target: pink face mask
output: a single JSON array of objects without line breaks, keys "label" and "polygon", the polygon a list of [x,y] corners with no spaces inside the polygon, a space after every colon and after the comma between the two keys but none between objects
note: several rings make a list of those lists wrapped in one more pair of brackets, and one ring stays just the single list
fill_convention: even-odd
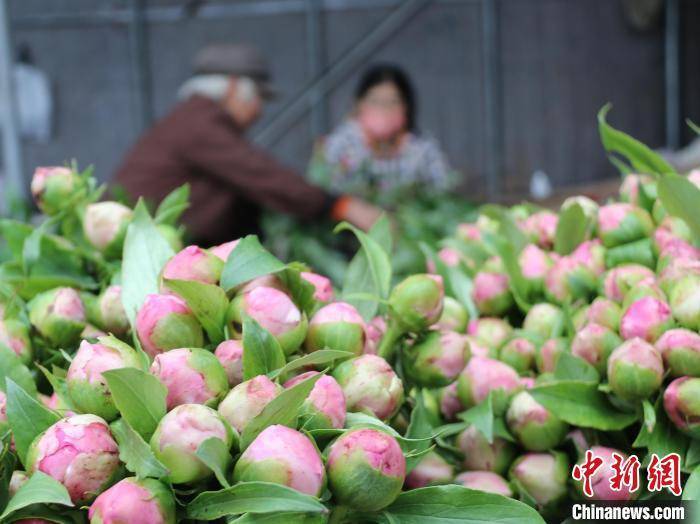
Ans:
[{"label": "pink face mask", "polygon": [[387,141],[393,138],[405,128],[406,120],[404,112],[399,110],[389,110],[365,107],[360,110],[358,116],[358,120],[364,132],[369,140],[374,141]]}]

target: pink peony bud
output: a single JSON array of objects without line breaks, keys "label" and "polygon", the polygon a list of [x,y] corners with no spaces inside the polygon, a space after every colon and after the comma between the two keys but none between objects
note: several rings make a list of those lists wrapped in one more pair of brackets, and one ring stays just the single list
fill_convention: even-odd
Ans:
[{"label": "pink peony bud", "polygon": [[673,285],[669,296],[672,313],[677,322],[682,327],[696,331],[700,331],[700,276],[694,274],[690,274],[681,278]]},{"label": "pink peony bud", "polygon": [[531,389],[535,387],[536,385],[536,379],[532,377],[526,377],[520,377],[520,382],[524,389]]},{"label": "pink peony bud", "polygon": [[516,336],[501,347],[499,351],[499,360],[509,365],[519,372],[524,372],[534,367],[535,359],[537,349],[532,337],[522,336]]},{"label": "pink peony bud", "polygon": [[533,305],[528,312],[523,322],[523,330],[543,338],[550,338],[557,335],[562,331],[564,323],[564,316],[562,311],[559,307],[546,302]]},{"label": "pink peony bud", "polygon": [[375,317],[369,322],[365,324],[365,346],[362,353],[369,354],[376,354],[378,349],[379,344],[387,329],[386,322],[382,316]]},{"label": "pink peony bud", "polygon": [[229,386],[233,387],[239,384],[243,381],[242,359],[243,353],[243,346],[241,340],[225,340],[218,345],[214,353],[224,368],[228,378]]},{"label": "pink peony bud", "polygon": [[122,286],[114,285],[106,288],[99,297],[97,303],[99,310],[101,325],[107,331],[119,336],[126,334],[129,329],[129,320],[126,314],[122,301]]},{"label": "pink peony bud", "polygon": [[469,320],[469,314],[467,310],[460,302],[453,298],[448,296],[445,296],[443,304],[443,311],[437,323],[432,326],[436,329],[461,333],[465,333]]},{"label": "pink peony bud", "polygon": [[[169,259],[162,271],[161,277],[164,279],[197,281],[202,283],[215,285],[219,280],[223,268],[223,264],[218,257],[195,245],[190,245],[179,252]],[[167,285],[164,281],[161,285],[162,292],[167,290]]]},{"label": "pink peony bud", "polygon": [[591,304],[587,311],[587,321],[591,323],[598,324],[607,328],[613,331],[618,331],[621,317],[621,309],[617,303],[607,298],[601,297],[597,297]]},{"label": "pink peony bud", "polygon": [[28,304],[30,321],[41,335],[49,340],[53,345],[61,347],[69,347],[76,343],[80,334],[85,326],[85,309],[78,293],[73,288],[61,287],[38,294]]},{"label": "pink peony bud", "polygon": [[658,390],[662,383],[664,371],[661,355],[654,347],[640,338],[631,338],[614,350],[608,360],[608,367],[607,372],[610,389],[619,397],[628,401],[642,401]]},{"label": "pink peony bud", "polygon": [[385,420],[391,418],[398,410],[403,400],[403,384],[386,360],[376,355],[365,355],[343,362],[334,369],[333,375],[343,390],[349,412],[368,412],[380,419]]},{"label": "pink peony bud", "polygon": [[600,241],[596,239],[583,242],[571,253],[570,257],[575,261],[579,263],[588,269],[594,274],[598,276],[603,274],[605,271],[605,248],[601,245]]},{"label": "pink peony bud", "polygon": [[653,222],[648,212],[634,205],[627,203],[613,203],[600,207],[598,215],[598,232],[604,246],[609,248],[635,241],[650,236],[653,230]]},{"label": "pink peony bud", "polygon": [[469,223],[461,223],[457,225],[456,234],[457,238],[464,240],[480,241],[482,237],[481,230],[477,224]]},{"label": "pink peony bud", "polygon": [[231,447],[233,439],[233,435],[230,429],[215,410],[200,404],[184,404],[174,408],[162,418],[150,441],[150,446],[156,457],[169,471],[168,479],[175,484],[188,483],[206,479],[214,473],[196,456],[196,451],[203,442],[210,438],[216,438],[222,441],[227,449]]},{"label": "pink peony bud", "polygon": [[524,222],[522,226],[524,230],[531,240],[543,248],[550,249],[553,245],[558,223],[558,215],[550,211],[539,211],[529,216]]},{"label": "pink peony bud", "polygon": [[334,497],[341,504],[362,509],[366,511],[377,511],[393,502],[400,492],[406,476],[406,462],[400,447],[395,438],[376,429],[356,429],[348,431],[331,444],[328,454],[327,465],[330,487]]},{"label": "pink peony bud", "polygon": [[697,252],[695,248],[688,243],[692,241],[692,235],[685,221],[677,217],[666,216],[661,222],[654,232],[653,236],[655,249],[657,253],[662,253],[668,249],[676,249],[675,245],[683,246],[681,249],[689,248],[691,253]]},{"label": "pink peony bud", "polygon": [[164,351],[182,347],[201,347],[203,343],[203,334],[201,326],[185,302],[175,295],[149,294],[138,312],[136,319],[136,329],[138,337],[145,351],[152,357]]},{"label": "pink peony bud", "polygon": [[700,379],[692,377],[681,377],[672,381],[666,389],[663,396],[665,410],[670,419],[677,428],[693,438],[700,438]]},{"label": "pink peony bud", "polygon": [[661,355],[667,368],[673,377],[686,376],[700,376],[700,335],[689,330],[683,329],[670,329],[657,339],[655,346]]},{"label": "pink peony bud", "polygon": [[481,344],[492,349],[498,349],[505,341],[511,337],[513,330],[506,320],[498,318],[493,318],[483,317],[470,322],[468,328],[468,334],[476,337],[477,341]]},{"label": "pink peony bud", "polygon": [[488,346],[483,344],[482,341],[475,336],[470,335],[466,335],[465,337],[469,345],[471,355],[474,356],[497,358],[498,354],[498,348]]},{"label": "pink peony bud", "polygon": [[476,275],[473,282],[473,286],[472,297],[476,306],[481,313],[485,315],[501,315],[508,311],[514,304],[512,295],[509,286],[509,280],[506,274],[479,271]]},{"label": "pink peony bud", "polygon": [[176,524],[176,507],[172,491],[158,480],[148,478],[140,479],[133,477],[122,480],[98,496],[91,506],[88,513],[91,524]]},{"label": "pink peony bud", "polygon": [[415,489],[430,486],[450,483],[454,477],[454,467],[440,455],[433,450],[424,456],[406,477],[405,484],[406,489]]},{"label": "pink peony bud", "polygon": [[670,297],[671,291],[678,281],[687,276],[700,276],[700,260],[685,258],[671,259],[668,264],[660,271],[658,278],[659,287]]},{"label": "pink peony bud", "polygon": [[489,471],[471,471],[461,473],[455,478],[455,482],[469,489],[498,494],[508,497],[512,497],[513,493],[508,483],[504,478],[497,474]]},{"label": "pink peony bud", "polygon": [[[620,490],[612,490],[610,482],[612,478],[616,473],[613,467],[615,461],[613,457],[613,453],[617,453],[622,457],[623,461],[627,461],[628,455],[616,449],[602,446],[592,446],[590,449],[594,456],[603,460],[601,466],[595,471],[591,477],[591,485],[593,493],[592,498],[582,493],[582,482],[575,482],[576,486],[581,495],[590,500],[627,501],[635,499],[635,494],[629,490],[628,486],[623,484]],[[577,464],[581,465],[584,461],[581,461]]]},{"label": "pink peony bud", "polygon": [[442,312],[444,293],[443,279],[438,275],[418,274],[408,277],[394,287],[390,295],[389,304],[391,313],[404,331],[411,332],[420,332],[438,321]]},{"label": "pink peony bud", "polygon": [[111,257],[116,257],[120,256],[127,228],[133,214],[132,210],[120,203],[107,201],[87,205],[83,219],[83,229],[85,236],[92,246]]},{"label": "pink peony bud", "polygon": [[589,267],[571,256],[564,256],[557,260],[545,278],[545,292],[548,298],[557,303],[562,304],[568,301],[587,297],[594,292],[598,284],[597,276]]},{"label": "pink peony bud", "polygon": [[537,368],[540,373],[554,372],[560,355],[567,350],[568,344],[567,340],[562,338],[553,338],[548,340],[540,347],[536,357],[536,362]]},{"label": "pink peony bud", "polygon": [[564,439],[568,431],[568,425],[550,411],[540,404],[526,391],[522,391],[513,397],[506,414],[506,421],[510,430],[524,448],[530,451],[543,451],[551,449],[559,445]]},{"label": "pink peony bud", "polygon": [[586,361],[595,367],[601,375],[604,375],[607,369],[607,363],[609,355],[623,342],[616,333],[605,327],[595,323],[589,323],[575,334],[571,346],[571,353],[576,356]]},{"label": "pink peony bud", "polygon": [[630,173],[625,176],[619,190],[620,194],[621,200],[636,205],[640,205],[640,186],[653,182],[653,178],[649,175],[643,174],[638,174]]},{"label": "pink peony bud", "polygon": [[523,277],[529,282],[532,288],[539,291],[543,289],[545,276],[552,266],[552,259],[548,256],[546,252],[541,249],[534,244],[528,244],[520,253],[518,261],[520,266]]},{"label": "pink peony bud", "polygon": [[186,404],[204,404],[210,406],[215,406],[228,390],[228,381],[225,370],[216,357],[209,351],[202,349],[179,348],[156,355],[149,372],[161,381],[166,387],[168,391],[166,401],[167,409],[170,410],[179,405]]},{"label": "pink peony bud", "polygon": [[502,438],[498,437],[494,437],[492,443],[489,443],[484,435],[473,425],[468,427],[459,434],[456,439],[456,444],[464,456],[463,466],[466,470],[473,471],[489,471],[501,474],[505,473],[510,465],[516,453],[514,445]]},{"label": "pink peony bud", "polygon": [[306,337],[308,322],[305,314],[300,311],[288,295],[281,291],[271,287],[261,286],[239,295],[231,302],[231,312],[234,322],[242,324],[243,314],[247,315],[259,323],[261,327],[269,331],[278,341],[287,355],[295,352],[299,347]]},{"label": "pink peony bud", "polygon": [[552,452],[550,453],[528,453],[516,459],[511,468],[509,474],[510,478],[518,482],[540,507],[547,508],[554,506],[566,496],[567,490],[567,483],[570,473],[569,465],[566,455],[560,452]]},{"label": "pink peony bud", "polygon": [[95,344],[86,341],[82,342],[71,363],[66,376],[68,393],[73,404],[82,412],[94,414],[108,421],[114,420],[119,413],[112,399],[111,393],[102,372],[127,367],[140,368],[140,361],[138,355],[134,349],[127,345],[116,340],[106,338]]},{"label": "pink peony bud", "polygon": [[222,417],[240,433],[250,421],[263,411],[266,405],[280,393],[281,388],[264,375],[259,375],[234,387],[220,403],[218,410]]},{"label": "pink peony bud", "polygon": [[654,278],[654,273],[647,267],[637,264],[625,264],[627,265],[618,266],[607,272],[604,278],[603,288],[605,296],[609,299],[621,304],[625,294],[640,281],[647,278]]},{"label": "pink peony bud", "polygon": [[420,386],[427,387],[443,387],[455,381],[465,366],[470,356],[468,343],[465,336],[454,332],[443,332],[431,331],[411,346],[406,349],[404,353],[405,357],[402,361],[404,371],[411,381]]},{"label": "pink peony bud", "polygon": [[315,300],[326,303],[332,301],[334,298],[334,293],[331,280],[324,276],[311,272],[301,272],[301,277],[305,280],[313,285],[315,289],[314,296]]},{"label": "pink peony bud", "polygon": [[[337,382],[332,376],[323,375],[316,383],[299,412],[300,421],[299,426],[307,430],[320,429],[340,429],[344,427],[346,414],[346,403],[343,391]],[[284,388],[289,388],[319,373],[315,371],[309,371],[293,378],[284,383]]]},{"label": "pink peony bud", "polygon": [[54,167],[36,167],[31,183],[31,192],[38,207],[48,215],[55,215],[68,206],[74,205],[76,198],[85,192],[85,185],[78,175],[68,168],[58,166]]},{"label": "pink peony bud", "polygon": [[119,451],[106,422],[96,415],[77,415],[62,419],[51,426],[33,441],[27,455],[28,472],[40,471],[52,477],[65,486],[73,502],[77,504],[87,502],[104,489],[112,480],[119,468]]},{"label": "pink peony bud", "polygon": [[664,293],[658,285],[655,278],[646,278],[641,280],[632,288],[627,292],[623,300],[622,305],[623,311],[628,309],[631,304],[645,297],[651,297],[662,302],[666,302],[666,297]]},{"label": "pink peony bud", "polygon": [[623,314],[620,325],[620,333],[624,339],[629,339],[637,337],[641,338],[649,342],[653,342],[665,331],[673,326],[673,320],[671,316],[671,309],[666,302],[650,297],[644,297],[632,303]]},{"label": "pink peony bud", "polygon": [[460,375],[458,381],[458,392],[460,400],[464,406],[468,408],[476,405],[485,400],[489,393],[493,391],[494,395],[493,402],[494,413],[503,413],[508,402],[508,398],[522,387],[517,373],[513,368],[502,362],[488,358],[478,357],[472,357]]},{"label": "pink peony bud", "polygon": [[14,352],[24,364],[30,364],[33,353],[29,331],[25,324],[15,319],[2,319],[0,314],[0,345],[3,345]]},{"label": "pink peony bud", "polygon": [[464,410],[459,399],[457,391],[457,383],[456,381],[446,387],[445,387],[440,390],[440,412],[444,418],[448,421],[454,420],[457,414]]},{"label": "pink peony bud", "polygon": [[334,302],[324,306],[314,314],[309,324],[305,344],[305,348],[310,352],[328,348],[338,350],[351,352],[357,355],[361,354],[365,346],[365,322],[355,307],[345,302]]},{"label": "pink peony bud", "polygon": [[209,252],[217,257],[225,263],[231,253],[239,243],[240,239],[236,239],[213,247],[209,249]]},{"label": "pink peony bud", "polygon": [[284,485],[317,498],[325,488],[326,480],[323,462],[316,448],[310,439],[302,433],[282,425],[271,425],[264,429],[243,453],[234,468],[233,477],[235,482],[261,481]]}]

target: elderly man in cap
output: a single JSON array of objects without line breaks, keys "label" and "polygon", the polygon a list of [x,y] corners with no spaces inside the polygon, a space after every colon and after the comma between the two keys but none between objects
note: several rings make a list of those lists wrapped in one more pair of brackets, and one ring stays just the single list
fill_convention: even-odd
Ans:
[{"label": "elderly man in cap", "polygon": [[194,239],[200,243],[216,244],[257,230],[261,209],[268,209],[290,214],[309,220],[324,216],[347,221],[367,230],[379,215],[380,210],[358,199],[344,195],[332,195],[310,184],[300,175],[280,164],[245,138],[245,132],[261,115],[265,99],[272,95],[267,64],[258,50],[248,45],[212,45],[204,49],[196,56],[194,75],[180,88],[178,105],[144,134],[128,154],[116,175],[116,182],[132,195],[158,201],[174,188],[185,183],[191,186],[191,206],[183,219]]}]

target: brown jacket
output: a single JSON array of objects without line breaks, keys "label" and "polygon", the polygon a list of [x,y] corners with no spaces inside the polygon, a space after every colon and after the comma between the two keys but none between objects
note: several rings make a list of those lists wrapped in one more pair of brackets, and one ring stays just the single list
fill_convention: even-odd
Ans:
[{"label": "brown jacket", "polygon": [[180,104],[142,136],[126,157],[116,175],[115,183],[121,186],[132,196],[158,202],[172,190],[187,182],[191,187],[191,206],[182,219],[191,235],[200,243],[216,244],[236,238],[248,233],[257,233],[260,213],[262,208],[291,214],[303,219],[311,219],[328,212],[334,201],[330,195],[305,181],[300,175],[282,166],[270,156],[247,141],[242,132],[218,104],[206,98],[194,96]]}]

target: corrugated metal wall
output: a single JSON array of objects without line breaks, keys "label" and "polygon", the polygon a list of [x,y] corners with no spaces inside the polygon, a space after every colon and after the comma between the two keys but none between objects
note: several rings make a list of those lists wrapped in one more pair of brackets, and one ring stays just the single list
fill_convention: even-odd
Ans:
[{"label": "corrugated metal wall", "polygon": [[[544,169],[559,186],[606,177],[613,173],[600,148],[595,121],[596,112],[607,100],[615,104],[610,121],[653,146],[661,146],[664,138],[663,27],[640,33],[628,26],[618,0],[498,0],[498,14],[500,58],[497,65],[502,82],[501,113],[503,189],[508,192],[524,190],[534,169]],[[139,125],[134,72],[131,63],[128,19],[118,22],[99,16],[75,17],[81,13],[129,13],[127,0],[12,0],[13,41],[30,45],[37,63],[52,78],[57,104],[55,135],[51,143],[43,145],[24,143],[25,168],[77,158],[81,164],[94,163],[102,179],[108,179],[131,142],[137,137]],[[419,126],[439,138],[453,164],[463,172],[466,195],[483,194],[488,157],[485,135],[483,32],[481,3],[473,0],[433,2],[377,50],[370,61],[391,60],[401,64],[412,74],[420,96]],[[281,9],[287,13],[238,17],[152,21],[147,27],[152,100],[155,116],[162,116],[173,103],[176,89],[187,76],[192,55],[202,46],[213,41],[250,41],[261,47],[270,57],[276,81],[285,96],[267,110],[267,119],[309,80],[312,68],[307,45],[308,29],[306,14],[300,9]],[[365,7],[329,10],[322,13],[324,52],[329,63],[340,56],[392,10],[388,7],[367,7],[372,2],[364,2]],[[700,48],[692,20],[700,20],[700,9],[691,0],[682,1],[684,87],[683,114],[700,120],[698,56]],[[298,123],[274,147],[274,152],[291,165],[303,170],[313,142],[309,117]],[[330,94],[327,127],[337,123],[349,109],[357,71]],[[148,8],[173,7],[183,3],[172,0],[148,0]],[[305,2],[288,0],[288,7],[298,7]],[[218,1],[209,4],[242,4]]]}]

